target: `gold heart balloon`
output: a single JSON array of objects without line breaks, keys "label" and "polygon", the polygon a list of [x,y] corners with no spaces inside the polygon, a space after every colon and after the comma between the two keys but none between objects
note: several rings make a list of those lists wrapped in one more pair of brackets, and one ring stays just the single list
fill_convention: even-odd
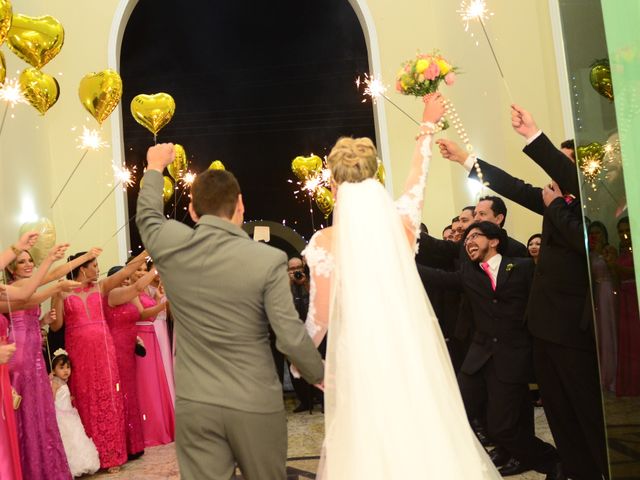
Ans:
[{"label": "gold heart balloon", "polygon": [[174,99],[168,94],[164,93],[158,93],[151,95],[141,94],[134,97],[131,103],[131,112],[135,120],[155,135],[170,121],[174,114],[176,108]]},{"label": "gold heart balloon", "polygon": [[608,60],[601,60],[593,64],[590,73],[590,82],[593,88],[601,95],[611,101],[614,100],[612,81],[610,68]]},{"label": "gold heart balloon", "polygon": [[51,248],[55,245],[56,239],[56,231],[53,222],[47,218],[43,217],[34,222],[22,224],[19,230],[20,235],[21,235],[29,231],[36,231],[40,234],[34,246],[29,251],[36,265],[39,265],[49,252]]},{"label": "gold heart balloon", "polygon": [[179,144],[174,144],[175,157],[173,162],[169,164],[167,168],[172,178],[177,181],[187,172],[188,165],[188,161],[186,153],[183,146]]},{"label": "gold heart balloon", "polygon": [[174,184],[170,177],[164,175],[163,180],[164,180],[163,187],[163,198],[165,203],[167,203],[171,198],[174,192]]},{"label": "gold heart balloon", "polygon": [[0,50],[0,85],[3,84],[6,78],[6,65],[4,56],[2,52]]},{"label": "gold heart balloon", "polygon": [[64,43],[64,30],[61,24],[54,18],[50,16],[32,17],[20,14],[13,14],[12,23],[7,36],[7,42],[10,49],[20,58],[35,67],[39,69],[45,65],[59,53]]},{"label": "gold heart balloon", "polygon": [[12,22],[12,8],[10,0],[0,0],[0,45],[4,42],[6,38]]},{"label": "gold heart balloon", "polygon": [[593,142],[587,145],[577,147],[576,151],[579,162],[580,162],[587,158],[600,160],[604,157],[605,151],[603,145],[598,142]]},{"label": "gold heart balloon", "polygon": [[80,82],[78,92],[80,100],[85,109],[95,118],[100,125],[113,111],[121,100],[123,87],[121,78],[119,74],[111,69],[108,69],[97,73],[91,72],[84,76]]},{"label": "gold heart balloon", "polygon": [[377,170],[375,174],[375,178],[384,186],[385,186],[386,178],[386,171],[384,166],[382,162],[379,161]]},{"label": "gold heart balloon", "polygon": [[334,206],[334,199],[330,190],[325,187],[318,187],[315,192],[314,197],[316,204],[325,217],[325,219],[328,218],[332,211]]},{"label": "gold heart balloon", "polygon": [[307,157],[299,156],[294,159],[291,166],[293,172],[300,181],[304,181],[306,180],[315,174],[319,174],[322,170],[323,163],[321,158],[315,154]]},{"label": "gold heart balloon", "polygon": [[19,81],[22,92],[27,101],[43,115],[57,102],[59,95],[59,86],[57,80],[53,77],[46,74],[34,68],[27,68],[20,74]]},{"label": "gold heart balloon", "polygon": [[216,160],[212,162],[208,168],[210,170],[225,170],[225,167],[223,163],[219,160]]}]

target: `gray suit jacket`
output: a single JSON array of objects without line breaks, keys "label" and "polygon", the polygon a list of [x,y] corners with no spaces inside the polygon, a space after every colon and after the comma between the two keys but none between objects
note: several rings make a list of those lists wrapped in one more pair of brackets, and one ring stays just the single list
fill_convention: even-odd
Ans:
[{"label": "gray suit jacket", "polygon": [[164,284],[175,322],[177,353],[175,374],[177,398],[259,413],[277,412],[283,409],[282,388],[276,373],[268,339],[268,323],[276,333],[278,349],[290,359],[309,383],[317,383],[323,379],[323,367],[320,356],[303,326],[294,307],[287,272],[287,259],[285,253],[272,247],[251,240],[243,230],[225,219],[210,215],[203,216],[194,228],[165,217],[163,213],[162,185],[163,177],[159,172],[149,170],[144,177],[144,185],[138,197],[136,222],[144,244],[153,259]]}]

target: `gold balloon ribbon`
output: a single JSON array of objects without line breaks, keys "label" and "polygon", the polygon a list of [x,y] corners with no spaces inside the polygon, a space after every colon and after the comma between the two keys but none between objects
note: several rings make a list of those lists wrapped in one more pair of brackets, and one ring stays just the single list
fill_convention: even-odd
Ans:
[{"label": "gold balloon ribbon", "polygon": [[121,100],[123,88],[121,77],[118,73],[110,69],[108,69],[97,73],[93,72],[84,76],[80,82],[78,92],[80,100],[85,109],[95,118],[97,122],[101,125],[104,121],[113,111]]},{"label": "gold balloon ribbon", "polygon": [[35,68],[27,68],[20,74],[19,81],[23,94],[27,101],[43,115],[56,103],[59,97],[59,84],[55,78],[40,71]]},{"label": "gold balloon ribbon", "polygon": [[62,26],[55,18],[50,16],[32,17],[20,14],[14,14],[12,19],[11,26],[8,32],[7,43],[10,49],[20,58],[39,70],[59,53],[64,43],[64,30]]}]

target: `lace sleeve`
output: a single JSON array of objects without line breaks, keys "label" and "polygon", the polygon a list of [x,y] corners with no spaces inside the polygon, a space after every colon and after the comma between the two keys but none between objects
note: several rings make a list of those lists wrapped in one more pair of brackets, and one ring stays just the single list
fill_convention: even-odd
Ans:
[{"label": "lace sleeve", "polygon": [[321,343],[327,331],[329,320],[329,312],[331,277],[334,266],[333,256],[323,244],[325,239],[320,232],[313,236],[306,249],[302,252],[309,267],[310,273],[310,296],[309,307],[305,325],[308,333],[312,338],[316,347]]},{"label": "lace sleeve", "polygon": [[415,239],[419,238],[425,187],[429,164],[431,157],[431,135],[426,135],[417,143],[412,164],[411,171],[407,180],[404,193],[396,202],[396,206],[407,232],[412,232],[413,236],[410,241],[414,245],[415,253],[419,250]]}]

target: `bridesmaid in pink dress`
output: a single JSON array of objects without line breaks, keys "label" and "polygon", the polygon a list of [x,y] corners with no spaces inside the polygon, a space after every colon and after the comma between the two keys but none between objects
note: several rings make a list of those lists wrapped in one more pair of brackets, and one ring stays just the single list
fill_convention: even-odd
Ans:
[{"label": "bridesmaid in pink dress", "polygon": [[[143,341],[147,352],[145,357],[137,357],[137,380],[138,396],[143,417],[143,424],[145,443],[146,447],[161,445],[173,442],[175,438],[175,417],[174,406],[166,378],[161,351],[153,324],[157,314],[165,309],[167,303],[158,303],[144,291],[138,296],[144,309],[140,320],[137,324],[138,330],[137,334]],[[146,265],[140,267],[132,279],[135,280],[146,273]]]},{"label": "bridesmaid in pink dress", "polygon": [[65,325],[65,345],[74,366],[74,374],[70,380],[69,386],[87,435],[92,439],[99,453],[101,468],[105,468],[112,472],[119,471],[119,466],[127,462],[127,455],[124,411],[120,377],[113,340],[104,316],[104,306],[110,291],[121,284],[145,259],[147,252],[143,252],[126,268],[111,276],[99,281],[99,270],[97,260],[92,260],[75,269],[71,274],[72,279],[82,282],[82,287],[77,289],[71,294],[56,299],[57,320],[51,324],[54,331]]},{"label": "bridesmaid in pink dress", "polygon": [[22,480],[22,475],[18,443],[18,439],[15,418],[12,399],[12,392],[9,377],[9,372],[7,363],[15,351],[15,344],[7,344],[8,338],[8,320],[0,313],[0,479],[15,480]]},{"label": "bridesmaid in pink dress", "polygon": [[[138,298],[138,293],[150,283],[155,276],[155,272],[150,272],[131,285],[130,278],[126,278],[121,287],[115,288],[108,294],[108,301],[105,307],[105,314],[113,339],[117,354],[117,360],[121,383],[121,390],[123,394],[125,426],[128,458],[134,459],[142,455],[145,447],[142,422],[137,393],[137,368],[135,352],[137,332],[136,322],[140,319],[143,308]],[[118,266],[109,269],[109,276],[113,275],[124,267]]]},{"label": "bridesmaid in pink dress", "polygon": [[[159,313],[153,323],[156,335],[161,352],[164,369],[173,405],[175,406],[174,356],[172,350],[171,341],[169,336],[168,321],[168,311],[165,309]],[[159,298],[159,303],[166,302],[166,297],[160,280],[158,276],[156,279],[148,288],[151,298]]]}]

